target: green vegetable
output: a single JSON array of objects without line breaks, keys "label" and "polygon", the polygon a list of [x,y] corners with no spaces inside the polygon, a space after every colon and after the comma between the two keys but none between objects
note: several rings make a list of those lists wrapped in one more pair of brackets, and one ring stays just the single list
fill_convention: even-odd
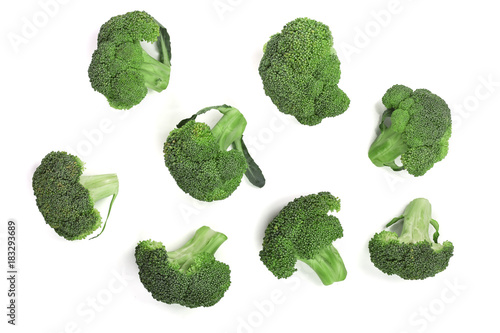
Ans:
[{"label": "green vegetable", "polygon": [[[399,221],[403,221],[403,227],[400,235],[394,232],[384,230],[376,234],[369,242],[369,250],[371,260],[375,266],[383,272],[389,275],[395,274],[406,280],[424,279],[433,276],[447,268],[450,259],[453,255],[454,246],[451,242],[446,241],[441,244],[438,243],[439,230],[439,226],[437,222],[431,218],[431,206],[428,200],[423,198],[419,198],[412,201],[406,208],[403,214],[389,222],[386,227],[388,227]],[[432,225],[436,229],[432,241],[429,235],[429,225]]]},{"label": "green vegetable", "polygon": [[59,235],[69,240],[83,239],[91,234],[101,226],[101,216],[99,212],[94,206],[95,202],[107,197],[112,196],[107,218],[101,233],[103,232],[113,204],[118,192],[119,185],[117,175],[113,174],[83,176],[84,163],[77,157],[64,152],[51,152],[44,157],[34,173],[32,183],[37,205],[45,220]]},{"label": "green vegetable", "polygon": [[266,94],[281,112],[294,116],[301,124],[310,125],[319,124],[324,118],[337,116],[345,112],[349,106],[350,101],[346,94],[338,87],[340,76],[340,62],[333,47],[333,37],[328,26],[320,22],[307,18],[298,18],[285,25],[281,32],[273,35],[264,47],[264,53],[259,66],[259,71]]},{"label": "green vegetable", "polygon": [[136,261],[139,268],[139,277],[144,286],[152,295],[155,300],[169,304],[179,304],[190,308],[201,307],[209,307],[219,302],[230,285],[230,270],[228,265],[214,259],[214,253],[227,238],[224,234],[215,231],[206,226],[198,229],[193,237],[184,245],[176,251],[167,252],[163,243],[149,240],[139,242],[135,250]]},{"label": "green vegetable", "polygon": [[[170,62],[171,58],[170,39],[166,29],[150,15],[142,11],[135,11],[113,17],[101,26],[97,42],[97,48],[93,53],[88,72],[92,88],[105,96],[112,107],[118,109],[128,109],[140,103],[148,93],[148,88],[160,92],[167,88],[169,82],[171,66]],[[141,41],[155,43],[159,53],[158,60],[149,55],[141,46]]]},{"label": "green vegetable", "polygon": [[263,248],[260,252],[260,259],[270,271],[278,278],[289,278],[296,270],[295,266],[297,260],[304,262],[314,270],[325,286],[346,279],[347,272],[340,254],[333,245],[333,241],[343,236],[343,229],[337,217],[328,214],[329,211],[340,211],[340,200],[328,192],[319,193],[300,197],[287,204],[269,224],[266,229],[263,244]]},{"label": "green vegetable", "polygon": [[[258,187],[264,187],[265,180],[261,170],[251,157],[243,141],[243,133],[247,124],[245,118],[236,108],[225,105],[204,108],[191,117],[180,122],[175,129],[171,131],[164,144],[164,156],[165,164],[180,188],[193,197],[202,201],[211,201],[225,199],[233,193],[239,185],[244,173],[252,184]],[[207,124],[195,121],[196,117],[212,109],[220,111],[223,115],[216,125],[211,129]],[[228,151],[231,145],[233,149]]]},{"label": "green vegetable", "polygon": [[[381,132],[371,146],[368,154],[371,161],[378,167],[389,166],[395,171],[406,170],[414,176],[422,176],[438,162],[445,158],[448,152],[449,141],[452,129],[451,113],[445,101],[438,96],[425,89],[418,89],[414,91],[404,85],[393,85],[383,96],[382,101],[387,109],[383,114],[379,127]],[[395,161],[400,156],[402,166],[398,166]],[[390,118],[390,125],[385,124]]]}]

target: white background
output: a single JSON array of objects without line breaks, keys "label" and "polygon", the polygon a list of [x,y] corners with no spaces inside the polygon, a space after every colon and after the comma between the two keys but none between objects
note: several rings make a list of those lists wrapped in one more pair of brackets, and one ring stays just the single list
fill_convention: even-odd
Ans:
[{"label": "white background", "polygon": [[[0,266],[6,271],[5,233],[7,220],[14,219],[18,225],[18,324],[12,332],[119,332],[123,331],[214,332],[294,332],[315,331],[412,333],[416,332],[491,331],[498,328],[499,294],[497,267],[499,220],[497,212],[499,180],[498,164],[500,81],[498,34],[500,23],[494,1],[407,1],[261,1],[237,0],[172,1],[115,1],[25,0],[0,4],[1,48],[0,210],[2,240]],[[264,43],[287,22],[303,15],[323,22],[331,27],[342,70],[340,86],[352,100],[347,112],[311,128],[298,124],[294,118],[278,112],[264,92],[257,70]],[[246,179],[227,201],[201,204],[179,190],[163,163],[162,144],[177,122],[204,107],[224,103],[238,107],[248,120],[245,137],[268,181],[264,189],[253,188]],[[111,17],[134,10],[145,10],[166,26],[172,38],[172,69],[170,85],[164,93],[151,93],[141,104],[128,111],[111,110],[103,96],[92,90],[86,75],[100,25]],[[286,203],[298,196],[326,190],[341,198],[343,207],[337,215],[344,226],[344,237],[334,243],[345,261],[348,272],[346,281],[325,287],[305,264],[290,280],[277,280],[260,261],[258,255],[266,225]],[[448,156],[420,179],[373,166],[367,156],[383,108],[380,101],[387,88],[396,83],[430,90],[447,101],[452,111],[454,126]],[[153,238],[174,249],[182,244],[203,224],[226,234],[228,239],[217,252],[217,258],[231,266],[233,283],[223,299],[211,308],[192,309],[156,302],[140,284],[132,251],[139,240]],[[118,173],[121,188],[104,234],[99,239],[70,242],[56,235],[37,210],[30,180],[41,159],[53,149],[76,152],[87,164],[86,174]],[[433,216],[441,225],[441,241],[451,240],[456,251],[446,271],[423,281],[407,281],[381,273],[369,261],[367,241],[415,197],[427,197],[433,205]],[[6,325],[7,284],[1,272],[0,299],[2,333]]]}]

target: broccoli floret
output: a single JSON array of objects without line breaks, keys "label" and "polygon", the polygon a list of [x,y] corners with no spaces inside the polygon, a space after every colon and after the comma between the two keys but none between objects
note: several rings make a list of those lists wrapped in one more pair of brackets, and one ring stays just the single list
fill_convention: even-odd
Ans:
[{"label": "broccoli floret", "polygon": [[343,236],[343,229],[337,217],[328,214],[329,211],[340,211],[340,200],[328,192],[319,193],[300,197],[287,204],[269,224],[266,229],[263,244],[263,248],[260,252],[260,259],[270,271],[278,278],[288,278],[297,270],[295,267],[297,260],[304,262],[314,270],[325,286],[346,279],[347,272],[340,254],[333,245],[333,241]]},{"label": "broccoli floret", "polygon": [[190,308],[201,307],[209,307],[215,305],[224,295],[230,285],[230,269],[227,264],[217,261],[214,257],[215,252],[227,238],[224,234],[217,232],[205,225],[197,230],[194,236],[184,245],[176,251],[167,252],[163,243],[149,240],[139,242],[135,250],[135,256],[139,271],[139,277],[144,286],[152,295],[155,300],[169,304],[179,304]]},{"label": "broccoli floret", "polygon": [[[371,161],[378,167],[388,166],[397,171],[406,170],[414,176],[422,176],[438,162],[445,158],[448,152],[449,141],[452,127],[451,113],[445,101],[438,96],[425,89],[418,89],[414,91],[404,85],[393,85],[383,96],[382,101],[387,109],[383,114],[379,128],[381,132],[371,146],[368,154]],[[395,161],[400,156],[402,165],[398,166]],[[386,124],[386,119],[390,117],[390,125]]]},{"label": "broccoli floret", "polygon": [[[406,280],[424,279],[433,276],[447,268],[450,259],[453,255],[454,246],[451,242],[446,241],[441,244],[438,243],[439,230],[439,226],[437,222],[431,218],[431,206],[428,200],[423,198],[419,198],[412,201],[406,208],[403,214],[389,222],[386,227],[388,227],[399,221],[403,221],[403,227],[400,235],[394,232],[385,230],[379,233],[375,234],[368,244],[371,260],[375,266],[383,272],[389,275],[395,274]],[[429,227],[430,223],[435,229],[432,241],[429,235]]]},{"label": "broccoli floret", "polygon": [[[144,11],[134,11],[121,15],[115,16],[101,26],[98,37],[97,49],[93,53],[88,72],[92,88],[105,96],[112,107],[118,109],[129,109],[141,102],[148,92],[148,88],[160,92],[167,88],[170,76],[171,60],[170,38],[165,27]],[[142,41],[155,43],[159,53],[158,60],[149,55],[141,46]]]},{"label": "broccoli floret", "polygon": [[86,238],[101,226],[101,216],[99,212],[94,206],[95,202],[112,195],[107,217],[101,232],[103,232],[119,187],[117,174],[94,175],[90,176],[83,175],[84,163],[76,156],[63,152],[51,152],[44,157],[34,173],[32,181],[32,185],[38,208],[47,223],[55,230],[57,234],[69,240],[77,240]]},{"label": "broccoli floret", "polygon": [[281,32],[273,35],[264,47],[264,53],[259,66],[259,71],[266,94],[281,112],[294,116],[301,124],[312,125],[319,124],[324,118],[337,116],[345,112],[349,106],[350,101],[346,94],[338,87],[340,76],[340,63],[333,45],[333,37],[328,26],[320,22],[307,18],[298,18],[285,25]]},{"label": "broccoli floret", "polygon": [[[165,164],[180,188],[193,197],[202,201],[211,201],[225,199],[233,193],[239,185],[244,173],[254,186],[263,187],[266,181],[260,169],[251,157],[243,141],[243,133],[247,124],[245,118],[237,109],[227,105],[222,105],[204,108],[191,117],[180,122],[175,129],[171,131],[164,144],[164,156]],[[196,117],[212,109],[218,110],[224,115],[211,130],[207,124],[195,121]],[[234,148],[228,151],[230,145]]]}]

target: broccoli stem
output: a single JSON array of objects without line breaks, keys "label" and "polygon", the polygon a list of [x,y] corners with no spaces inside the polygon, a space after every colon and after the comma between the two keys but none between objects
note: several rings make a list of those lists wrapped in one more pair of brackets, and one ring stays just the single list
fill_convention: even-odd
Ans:
[{"label": "broccoli stem", "polygon": [[219,146],[222,151],[226,151],[233,143],[241,141],[243,134],[247,124],[246,120],[242,114],[236,109],[232,107],[223,105],[222,106],[210,107],[212,109],[216,109],[220,111],[223,115],[222,117],[212,129],[212,133],[218,142]]},{"label": "broccoli stem", "polygon": [[404,212],[404,219],[403,226],[400,237],[399,236],[400,241],[408,243],[416,243],[422,241],[426,241],[430,243],[433,243],[429,235],[429,226],[431,222],[431,204],[427,199],[421,198],[417,198],[411,202],[406,208]]},{"label": "broccoli stem", "polygon": [[200,253],[207,253],[213,256],[222,243],[223,243],[227,240],[227,236],[222,233],[217,232],[206,226],[203,226],[197,230],[194,236],[181,247],[174,251],[167,252],[168,259],[177,263],[180,267],[180,271],[186,272],[193,263],[193,257]]},{"label": "broccoli stem", "polygon": [[166,64],[159,61],[151,56],[144,50],[142,50],[143,56],[143,62],[140,70],[143,75],[145,82],[145,86],[155,91],[160,92],[167,88],[169,81],[171,68],[169,63]]},{"label": "broccoli stem", "polygon": [[347,273],[344,263],[339,253],[336,249],[333,244],[322,249],[315,257],[310,259],[297,258],[302,261],[308,265],[314,270],[321,280],[324,285],[329,285],[335,282],[343,281],[346,277]]},{"label": "broccoli stem", "polygon": [[118,194],[119,186],[118,178],[116,174],[105,174],[103,175],[81,176],[79,181],[89,192],[90,197],[94,203],[98,201],[107,197],[112,196],[112,197],[104,225],[101,231],[98,235],[91,238],[92,239],[97,237],[101,235],[104,230],[111,211],[112,206],[117,195]]},{"label": "broccoli stem", "polygon": [[404,169],[404,167],[396,165],[395,160],[400,156],[407,151],[408,147],[403,141],[401,133],[396,132],[390,127],[389,127],[381,131],[380,135],[376,139],[371,146],[368,153],[370,160],[378,167],[387,166],[391,167],[395,171],[400,171]]},{"label": "broccoli stem", "polygon": [[231,147],[243,153],[247,163],[247,169],[245,174],[249,181],[255,186],[262,188],[265,184],[265,178],[260,168],[252,158],[243,140],[243,134],[247,124],[246,120],[242,114],[237,109],[227,105],[208,107],[207,109],[216,109],[223,113],[223,117],[218,122],[212,129],[212,133],[219,144],[220,149],[224,151]]},{"label": "broccoli stem", "polygon": [[247,163],[247,169],[245,173],[248,180],[255,186],[262,188],[265,184],[265,178],[260,168],[251,156],[243,140],[243,134],[247,124],[246,120],[242,114],[237,109],[227,105],[222,105],[220,106],[210,107],[218,110],[223,113],[223,117],[218,122],[212,129],[212,133],[219,144],[220,149],[224,151],[228,149],[230,146],[243,154]]},{"label": "broccoli stem", "polygon": [[79,180],[80,184],[82,184],[89,192],[90,196],[94,202],[96,202],[107,197],[117,194],[119,187],[118,178],[116,174],[106,174],[102,175],[96,175],[88,176],[82,175]]}]

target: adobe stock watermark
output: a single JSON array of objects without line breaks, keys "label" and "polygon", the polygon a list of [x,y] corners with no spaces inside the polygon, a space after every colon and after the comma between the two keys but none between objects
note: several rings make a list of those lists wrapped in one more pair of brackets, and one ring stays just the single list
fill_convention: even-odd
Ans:
[{"label": "adobe stock watermark", "polygon": [[88,296],[77,305],[75,311],[75,318],[67,322],[66,323],[63,328],[58,330],[57,333],[81,333],[85,332],[85,327],[95,321],[104,310],[111,305],[118,295],[124,292],[130,282],[136,280],[135,276],[124,271],[119,272],[115,269],[110,272],[112,276],[103,288]]},{"label": "adobe stock watermark", "polygon": [[217,15],[221,21],[224,21],[227,15],[230,13],[234,12],[234,10],[238,8],[244,1],[245,0],[216,0],[212,2],[212,6]]},{"label": "adobe stock watermark", "polygon": [[486,77],[482,75],[478,77],[477,84],[471,93],[464,97],[460,104],[454,104],[451,109],[453,130],[458,129],[463,123],[467,119],[474,113],[478,111],[483,103],[494,96],[497,93],[500,86],[500,81],[494,78],[492,73],[486,76]]},{"label": "adobe stock watermark", "polygon": [[[259,164],[258,156],[281,134],[286,131],[287,126],[289,123],[288,119],[284,117],[273,116],[268,122],[267,126],[261,127],[256,135],[244,135],[243,138],[249,152],[253,159]],[[189,224],[193,223],[199,214],[211,204],[206,202],[191,200],[191,203],[180,203],[178,207],[179,213],[184,223]]]},{"label": "adobe stock watermark", "polygon": [[237,316],[238,323],[236,329],[236,333],[253,333],[263,326],[268,319],[273,316],[279,307],[285,303],[289,298],[289,294],[297,292],[300,288],[301,284],[300,278],[293,276],[283,281],[285,288],[273,289],[264,299],[256,300],[252,303],[253,306],[251,311],[244,315]]},{"label": "adobe stock watermark", "polygon": [[248,150],[251,156],[255,159],[261,152],[265,151],[266,147],[272,143],[276,138],[286,130],[289,124],[289,120],[288,116],[284,117],[273,116],[268,122],[267,126],[261,127],[256,135],[244,135],[244,140]]},{"label": "adobe stock watermark", "polygon": [[370,19],[362,26],[356,26],[354,29],[354,35],[351,42],[341,41],[335,47],[340,54],[341,52],[341,59],[343,62],[350,63],[356,55],[358,55],[371,44],[373,40],[377,38],[382,32],[385,29],[392,23],[394,17],[404,11],[404,2],[410,2],[414,0],[390,0],[387,4],[385,8],[378,10],[372,10],[370,13]]},{"label": "adobe stock watermark", "polygon": [[180,203],[178,207],[179,213],[181,215],[182,221],[186,224],[190,224],[194,222],[196,217],[200,215],[203,211],[205,209],[210,205],[210,203],[193,199],[189,204],[187,203]]},{"label": "adobe stock watermark", "polygon": [[26,45],[33,39],[38,36],[41,31],[48,26],[51,20],[59,14],[61,7],[69,3],[72,0],[39,0],[37,3],[38,7],[31,15],[20,17],[21,22],[19,31],[15,32],[8,32],[7,37],[13,49],[17,54],[20,50],[21,46]]},{"label": "adobe stock watermark", "polygon": [[81,138],[73,145],[65,147],[65,151],[73,155],[83,158],[90,156],[94,151],[97,148],[103,144],[108,136],[113,133],[116,128],[117,124],[125,119],[129,116],[129,112],[125,112],[121,110],[114,110],[118,115],[116,119],[114,119],[107,117],[100,119],[94,127],[89,129],[83,129],[81,132]]},{"label": "adobe stock watermark", "polygon": [[[384,167],[382,168],[386,168],[387,172],[384,173],[384,178],[390,190],[393,192],[397,191],[397,187],[401,184],[406,182],[410,176],[404,174],[400,174],[406,172],[405,170],[401,171],[394,171],[392,170],[388,167]],[[401,165],[401,162],[399,162],[398,165]]]},{"label": "adobe stock watermark", "polygon": [[444,315],[451,305],[457,301],[463,292],[467,290],[467,287],[460,282],[459,282],[457,277],[453,281],[445,280],[444,283],[444,287],[438,295],[426,304],[418,307],[410,316],[407,323],[411,326],[411,329],[402,331],[399,333],[411,333],[415,332],[422,333],[426,332],[432,325],[435,322]]}]

